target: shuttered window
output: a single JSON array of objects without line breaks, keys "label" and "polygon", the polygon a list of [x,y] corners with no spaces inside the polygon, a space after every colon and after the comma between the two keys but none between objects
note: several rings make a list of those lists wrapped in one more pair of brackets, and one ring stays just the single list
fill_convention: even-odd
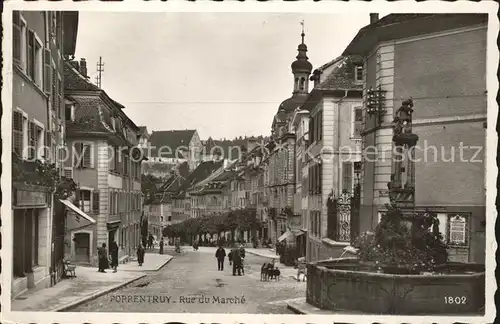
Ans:
[{"label": "shuttered window", "polygon": [[90,144],[86,143],[75,143],[74,148],[74,155],[73,155],[75,163],[74,162],[74,167],[79,168],[91,168],[93,167],[92,162],[92,147]]},{"label": "shuttered window", "polygon": [[14,111],[13,114],[13,151],[20,157],[24,156],[23,155],[24,131],[24,122],[23,124],[24,119],[22,113],[18,112],[19,111]]},{"label": "shuttered window", "polygon": [[51,54],[50,49],[46,48],[44,50],[44,83],[43,81],[44,88],[44,92],[49,95],[51,94],[52,88],[52,77],[51,58]]},{"label": "shuttered window", "polygon": [[27,37],[27,73],[30,78],[34,81],[35,79],[35,68],[36,70],[35,63],[36,60],[35,55],[35,44],[36,40],[35,39],[35,35],[33,30],[28,30]]},{"label": "shuttered window", "polygon": [[22,45],[21,41],[22,33],[22,27],[21,23],[20,15],[19,11],[14,11],[13,14],[13,59],[15,63],[21,63],[21,57]]}]

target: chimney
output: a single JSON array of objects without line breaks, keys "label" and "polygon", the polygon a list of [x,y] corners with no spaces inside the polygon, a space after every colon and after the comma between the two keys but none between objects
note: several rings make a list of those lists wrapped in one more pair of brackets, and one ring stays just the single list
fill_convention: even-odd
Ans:
[{"label": "chimney", "polygon": [[84,77],[88,78],[87,71],[87,66],[85,58],[81,58],[80,63],[80,71],[79,69],[80,75],[81,73]]},{"label": "chimney", "polygon": [[370,24],[372,24],[378,21],[379,19],[379,14],[377,13],[370,13]]}]

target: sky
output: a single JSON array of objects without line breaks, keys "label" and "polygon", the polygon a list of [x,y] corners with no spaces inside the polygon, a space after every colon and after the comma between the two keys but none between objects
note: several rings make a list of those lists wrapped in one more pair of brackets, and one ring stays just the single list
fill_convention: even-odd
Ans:
[{"label": "sky", "polygon": [[102,75],[102,87],[108,95],[125,106],[124,111],[137,126],[147,126],[149,132],[154,131],[180,129],[196,129],[203,140],[210,136],[215,139],[226,138],[231,139],[238,136],[269,136],[273,117],[282,101],[291,96],[293,88],[293,76],[290,66],[297,54],[297,47],[301,40],[301,21],[304,21],[309,60],[315,69],[339,56],[361,28],[369,23],[369,14],[324,14],[216,13],[142,13],[80,12],[75,59],[86,58],[89,79],[96,83],[97,63],[101,56],[104,63]]}]

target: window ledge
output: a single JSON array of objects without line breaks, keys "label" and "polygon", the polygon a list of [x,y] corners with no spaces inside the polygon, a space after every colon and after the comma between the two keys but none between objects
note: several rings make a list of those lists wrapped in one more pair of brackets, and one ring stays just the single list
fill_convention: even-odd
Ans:
[{"label": "window ledge", "polygon": [[40,94],[45,98],[48,99],[49,97],[37,83],[31,79],[31,77],[27,75],[25,71],[15,63],[13,63],[14,67],[14,68],[23,79],[34,87],[36,91]]},{"label": "window ledge", "polygon": [[339,246],[337,247],[343,246],[345,247],[350,245],[350,243],[348,242],[343,242],[335,241],[327,238],[323,238],[325,239],[322,239],[322,242],[330,246]]}]

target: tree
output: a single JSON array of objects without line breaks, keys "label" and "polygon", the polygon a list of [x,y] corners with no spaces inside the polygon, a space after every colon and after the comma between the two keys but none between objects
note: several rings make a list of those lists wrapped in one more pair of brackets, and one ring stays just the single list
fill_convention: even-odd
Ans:
[{"label": "tree", "polygon": [[141,190],[142,192],[145,196],[144,204],[149,204],[154,198],[158,190],[157,189],[157,184],[162,183],[163,179],[150,174],[146,174],[148,175],[143,175],[141,182]]}]

